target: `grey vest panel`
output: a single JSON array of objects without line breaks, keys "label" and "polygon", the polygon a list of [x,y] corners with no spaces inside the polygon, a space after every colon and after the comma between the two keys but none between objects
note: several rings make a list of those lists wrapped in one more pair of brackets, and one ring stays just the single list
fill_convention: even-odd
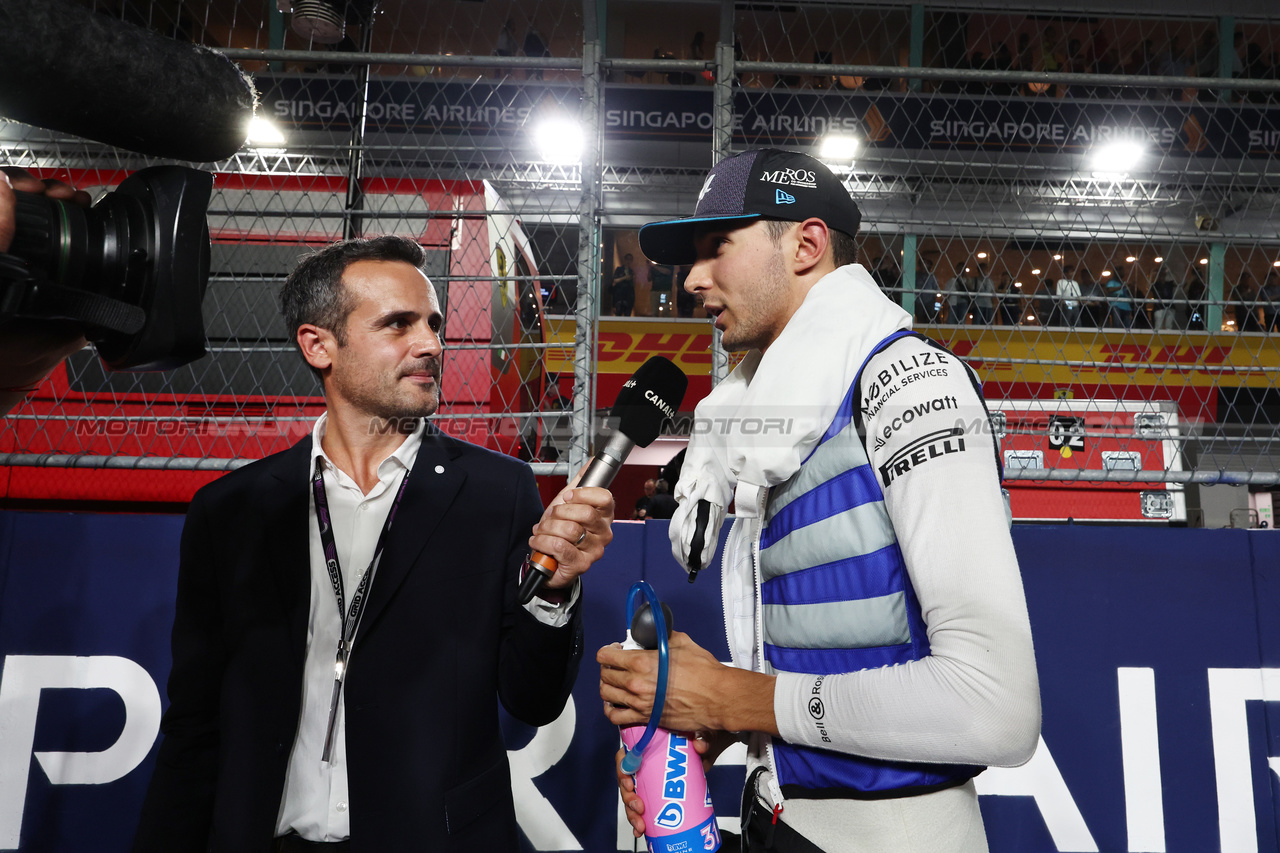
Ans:
[{"label": "grey vest panel", "polygon": [[797,605],[764,605],[764,634],[766,643],[791,648],[814,649],[847,648],[868,648],[904,644],[911,641],[904,592],[868,599]]},{"label": "grey vest panel", "polygon": [[896,541],[895,533],[882,501],[860,505],[823,520],[795,530],[760,553],[761,573],[762,581],[795,571],[874,552],[889,546]]},{"label": "grey vest panel", "polygon": [[819,446],[790,480],[772,489],[766,516],[766,522],[791,502],[819,485],[847,471],[869,463],[864,445],[851,420],[844,430]]}]

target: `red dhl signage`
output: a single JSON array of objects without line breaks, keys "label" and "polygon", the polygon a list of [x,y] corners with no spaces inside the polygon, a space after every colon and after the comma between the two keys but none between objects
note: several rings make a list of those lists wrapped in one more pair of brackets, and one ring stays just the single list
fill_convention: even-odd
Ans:
[{"label": "red dhl signage", "polygon": [[[1139,385],[1218,387],[1269,387],[1280,382],[1280,336],[1163,332],[1143,330],[1104,332],[1095,329],[1045,330],[1033,327],[955,328],[926,326],[918,330],[946,345],[978,371],[983,381],[1037,383],[1058,385],[1124,382]],[[598,328],[597,371],[602,374],[629,374],[652,355],[665,355],[692,376],[709,375],[711,360],[711,326],[705,321],[623,318],[602,318]],[[553,373],[573,371],[573,318],[554,318],[548,322],[550,348],[547,354],[547,369]],[[731,353],[731,364],[736,364],[739,356]]]}]

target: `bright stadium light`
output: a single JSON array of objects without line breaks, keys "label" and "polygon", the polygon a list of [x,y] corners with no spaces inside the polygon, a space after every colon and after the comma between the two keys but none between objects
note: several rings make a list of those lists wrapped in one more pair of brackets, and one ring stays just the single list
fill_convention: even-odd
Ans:
[{"label": "bright stadium light", "polygon": [[577,121],[564,117],[551,117],[543,120],[536,126],[535,139],[540,157],[543,161],[557,165],[576,165],[580,162],[585,139],[581,126]]},{"label": "bright stadium light", "polygon": [[282,131],[273,123],[264,117],[255,115],[250,121],[249,132],[246,142],[251,149],[264,154],[281,154],[285,153],[286,138]]},{"label": "bright stadium light", "polygon": [[858,138],[850,135],[830,133],[823,136],[819,151],[819,159],[827,163],[844,164],[850,164],[855,160],[860,148],[860,142]]},{"label": "bright stadium light", "polygon": [[1116,181],[1125,179],[1142,161],[1146,149],[1139,143],[1129,141],[1110,143],[1094,150],[1090,157],[1093,177],[1100,180]]}]

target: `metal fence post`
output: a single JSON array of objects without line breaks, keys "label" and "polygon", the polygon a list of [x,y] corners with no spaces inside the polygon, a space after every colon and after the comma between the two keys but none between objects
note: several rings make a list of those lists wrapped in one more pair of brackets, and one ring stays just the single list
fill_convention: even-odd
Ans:
[{"label": "metal fence post", "polygon": [[[731,155],[733,128],[733,89],[735,74],[733,19],[734,3],[727,2],[722,5],[721,35],[715,50],[715,77],[712,122],[712,166]],[[729,372],[728,357],[722,346],[720,330],[712,328],[712,346],[711,381],[713,386],[717,385],[727,377]]]}]

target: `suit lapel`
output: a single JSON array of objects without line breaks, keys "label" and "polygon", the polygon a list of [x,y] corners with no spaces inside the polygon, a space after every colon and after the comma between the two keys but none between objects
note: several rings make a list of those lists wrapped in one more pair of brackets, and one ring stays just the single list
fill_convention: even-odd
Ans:
[{"label": "suit lapel", "polygon": [[462,451],[447,441],[435,427],[428,422],[404,495],[389,533],[386,548],[373,580],[367,605],[357,637],[367,635],[430,543],[437,528],[466,479],[466,474],[456,460]]},{"label": "suit lapel", "polygon": [[290,648],[300,666],[304,663],[311,594],[310,561],[310,501],[308,488],[311,439],[307,437],[291,448],[273,459],[273,482],[264,500],[264,523],[267,539],[267,571],[272,576],[287,623]]}]

